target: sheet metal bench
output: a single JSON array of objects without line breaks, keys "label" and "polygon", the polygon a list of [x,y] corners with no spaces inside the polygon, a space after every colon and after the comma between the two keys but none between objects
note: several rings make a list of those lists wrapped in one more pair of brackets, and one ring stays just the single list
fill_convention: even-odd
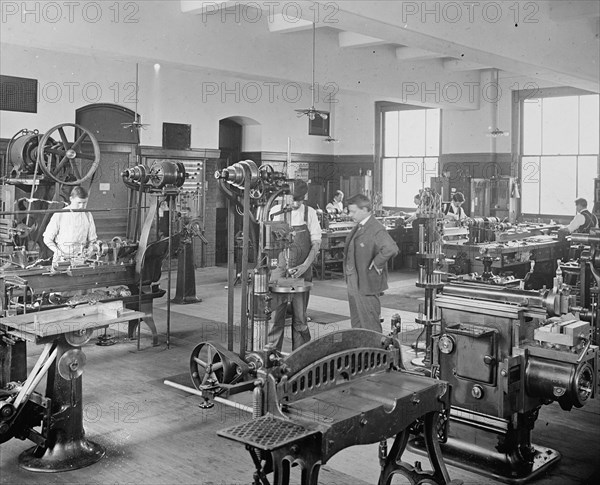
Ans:
[{"label": "sheet metal bench", "polygon": [[[265,366],[257,372],[258,379],[254,392],[255,419],[220,431],[218,435],[244,444],[250,453],[256,467],[254,484],[270,484],[266,476],[273,471],[273,483],[280,485],[289,484],[291,467],[297,465],[301,470],[301,484],[316,485],[320,468],[336,453],[350,446],[380,442],[379,455],[381,470],[379,483],[389,485],[395,474],[400,473],[417,482],[427,479],[427,483],[459,483],[451,481],[442,458],[438,441],[438,416],[450,410],[450,388],[446,382],[409,373],[402,368],[401,351],[398,340],[369,330],[343,330],[311,341],[285,358],[269,347],[263,354],[250,359]],[[423,433],[433,471],[422,471],[419,463],[413,466],[401,461],[410,433]],[[395,441],[388,454],[386,439],[393,437]]]}]

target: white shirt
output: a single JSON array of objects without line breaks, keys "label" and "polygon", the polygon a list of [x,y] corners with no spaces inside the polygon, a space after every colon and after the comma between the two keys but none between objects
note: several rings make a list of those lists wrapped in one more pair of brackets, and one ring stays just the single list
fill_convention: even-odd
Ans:
[{"label": "white shirt", "polygon": [[44,242],[54,253],[53,262],[82,255],[84,248],[97,239],[95,224],[93,218],[89,212],[62,212],[53,214],[49,222],[43,235]]},{"label": "white shirt", "polygon": [[586,223],[585,216],[584,216],[579,212],[578,212],[573,219],[569,224],[567,227],[569,233],[573,233],[582,225]]},{"label": "white shirt", "polygon": [[[316,242],[320,243],[322,239],[322,233],[318,218],[316,211],[312,207],[308,206],[308,210],[307,221],[304,221],[305,211],[305,205],[301,203],[299,207],[291,212],[291,226],[300,226],[306,224],[310,234],[311,244]],[[270,210],[270,215],[281,210],[281,205],[277,205]],[[272,219],[276,221],[284,221],[284,214],[278,214]]]},{"label": "white shirt", "polygon": [[333,201],[328,204],[327,203],[326,210],[328,212],[334,212],[343,213],[343,203],[342,201],[336,202],[337,201]]}]

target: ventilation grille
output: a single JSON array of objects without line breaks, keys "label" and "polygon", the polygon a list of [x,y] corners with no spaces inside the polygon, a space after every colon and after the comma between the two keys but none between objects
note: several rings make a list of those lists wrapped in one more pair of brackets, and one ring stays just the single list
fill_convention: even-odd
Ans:
[{"label": "ventilation grille", "polygon": [[0,110],[21,112],[30,113],[37,113],[37,91],[38,81],[34,79],[0,75]]}]

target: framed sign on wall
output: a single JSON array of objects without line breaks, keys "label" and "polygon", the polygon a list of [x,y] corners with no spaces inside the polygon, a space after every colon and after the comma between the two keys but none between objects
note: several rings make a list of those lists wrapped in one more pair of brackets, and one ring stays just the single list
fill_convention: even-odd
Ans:
[{"label": "framed sign on wall", "polygon": [[315,119],[309,119],[309,126],[308,133],[309,135],[324,136],[329,136],[330,128],[330,118],[329,113],[326,113],[327,117],[326,119],[318,115],[313,118]]}]

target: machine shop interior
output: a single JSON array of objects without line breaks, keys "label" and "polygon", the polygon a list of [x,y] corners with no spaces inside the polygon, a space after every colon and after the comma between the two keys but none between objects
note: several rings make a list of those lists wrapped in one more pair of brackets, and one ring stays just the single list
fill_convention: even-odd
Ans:
[{"label": "machine shop interior", "polygon": [[518,484],[600,484],[599,348],[600,344],[600,2],[567,0],[496,2],[402,1],[171,1],[55,2],[0,0],[0,484],[162,484],[277,485]]}]

